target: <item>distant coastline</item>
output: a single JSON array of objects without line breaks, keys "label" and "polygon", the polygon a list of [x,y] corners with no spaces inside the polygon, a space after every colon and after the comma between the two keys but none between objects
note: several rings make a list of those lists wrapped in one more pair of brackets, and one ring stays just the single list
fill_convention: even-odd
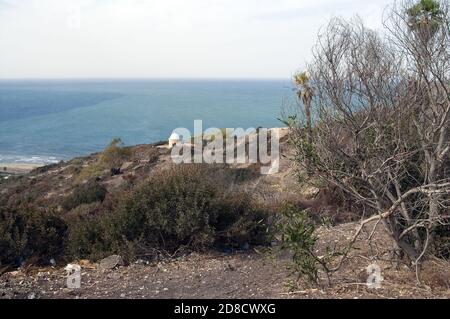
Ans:
[{"label": "distant coastline", "polygon": [[61,161],[71,159],[68,157],[55,156],[45,155],[22,155],[0,154],[0,172],[5,167],[15,167],[13,166],[21,167],[38,167],[48,165],[55,164]]},{"label": "distant coastline", "polygon": [[47,165],[48,164],[34,164],[12,163],[0,163],[0,176],[17,175],[29,173],[31,171],[37,168]]},{"label": "distant coastline", "polygon": [[294,98],[290,81],[274,80],[261,81],[245,80],[194,80],[190,81],[172,80],[73,81],[0,81],[0,112],[2,116],[0,128],[0,163],[37,164],[49,164],[100,151],[114,138],[121,138],[126,145],[147,144],[167,139],[174,128],[185,127],[192,131],[194,120],[202,119],[205,127],[249,128],[254,127],[275,127],[279,125],[280,109],[288,97]]}]

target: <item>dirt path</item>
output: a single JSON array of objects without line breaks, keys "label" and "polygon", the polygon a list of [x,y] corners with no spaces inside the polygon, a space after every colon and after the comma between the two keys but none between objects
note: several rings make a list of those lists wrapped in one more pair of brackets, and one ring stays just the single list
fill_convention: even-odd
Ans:
[{"label": "dirt path", "polygon": [[[315,289],[301,281],[293,286],[293,279],[287,267],[289,258],[252,252],[233,254],[210,253],[206,254],[193,254],[166,262],[152,263],[140,262],[127,266],[104,271],[95,264],[82,269],[82,289],[72,290],[66,288],[66,274],[63,268],[34,269],[27,272],[19,271],[3,274],[0,278],[0,298],[78,298],[82,299],[103,298],[195,298],[222,298],[226,299],[247,298],[425,298],[450,298],[450,264],[442,261],[431,261],[425,264],[421,274],[422,284],[418,285],[416,281],[415,272],[403,265],[396,267],[392,263],[383,261],[382,251],[391,244],[381,230],[376,237],[377,247],[369,247],[363,240],[357,244],[355,252],[344,266],[342,270],[334,275],[332,287],[323,286]],[[350,223],[331,228],[322,228],[318,230],[320,249],[331,243],[344,243],[350,235],[356,224]],[[381,289],[375,290],[367,288],[366,283],[367,278],[366,267],[374,262],[380,265],[384,279]],[[373,249],[377,252],[379,260],[373,260]]]},{"label": "dirt path", "polygon": [[160,263],[152,265],[147,265],[143,262],[111,270],[89,269],[82,269],[82,282],[81,289],[71,290],[65,288],[66,280],[65,270],[43,269],[27,276],[19,271],[3,275],[0,282],[0,298],[153,298],[238,298],[244,296],[250,298],[280,298],[285,288],[283,284],[286,278],[286,268],[282,266],[276,268],[273,263],[256,254],[222,255],[201,255],[193,254],[187,257],[167,263]]}]

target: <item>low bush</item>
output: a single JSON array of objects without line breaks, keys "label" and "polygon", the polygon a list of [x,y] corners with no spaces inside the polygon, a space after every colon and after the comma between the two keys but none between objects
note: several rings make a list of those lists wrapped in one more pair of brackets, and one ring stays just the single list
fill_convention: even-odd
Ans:
[{"label": "low bush", "polygon": [[68,259],[75,259],[86,258],[92,260],[97,260],[112,254],[119,252],[118,247],[112,248],[113,244],[118,242],[109,238],[114,232],[108,226],[111,222],[114,209],[117,207],[117,203],[120,199],[120,194],[113,194],[106,198],[102,203],[98,202],[87,204],[82,204],[65,214],[64,219],[69,227],[67,242],[66,253]]},{"label": "low bush", "polygon": [[281,243],[280,250],[291,252],[292,260],[292,265],[290,266],[292,273],[296,275],[297,279],[304,278],[310,283],[315,285],[319,284],[319,271],[323,271],[327,276],[328,281],[330,281],[331,272],[329,268],[329,264],[335,256],[341,254],[326,246],[325,251],[322,256],[318,256],[318,251],[316,246],[318,238],[316,234],[316,224],[306,211],[298,210],[294,205],[286,205],[282,208],[278,224],[278,231],[281,238]]},{"label": "low bush", "polygon": [[115,138],[111,142],[99,156],[99,161],[100,165],[108,169],[116,168],[116,169],[120,168],[123,163],[127,158],[131,156],[131,151],[129,148],[123,147],[122,140]]},{"label": "low bush", "polygon": [[71,210],[77,207],[82,204],[88,204],[96,202],[100,202],[103,201],[107,193],[107,189],[95,181],[90,181],[85,184],[77,186],[74,190],[72,194],[66,197],[62,204],[63,209],[67,211]]},{"label": "low bush", "polygon": [[57,258],[64,255],[67,226],[63,220],[51,212],[40,210],[32,206],[26,206],[15,209],[4,207],[0,207],[0,265],[11,265],[18,266],[23,262],[31,259],[35,263],[48,263],[51,258]]},{"label": "low bush", "polygon": [[201,165],[181,165],[154,174],[142,185],[124,195],[115,209],[110,213],[105,213],[81,220],[76,229],[72,229],[70,238],[71,254],[79,258],[97,258],[105,253],[127,253],[131,258],[137,255],[145,255],[154,250],[173,252],[182,247],[199,250],[222,246],[240,247],[244,245],[255,245],[266,244],[268,240],[268,212],[255,203],[249,195],[237,188],[233,191],[229,189],[228,176],[223,170],[217,171],[212,168]]},{"label": "low bush", "polygon": [[[36,178],[30,179],[24,176],[16,178],[16,179],[12,185],[13,186],[5,187],[5,192],[1,197],[5,199],[3,206],[14,207],[18,207],[24,205],[32,205],[41,206],[45,201],[45,194],[52,188],[52,184],[44,180],[40,180]],[[0,202],[3,202],[1,199]]]},{"label": "low bush", "polygon": [[240,249],[256,245],[264,245],[270,241],[270,211],[256,202],[251,194],[246,193],[239,184],[240,179],[233,170],[223,165],[218,166],[202,165],[181,165],[154,172],[144,183],[125,190],[121,189],[107,195],[106,189],[94,180],[78,186],[60,203],[65,212],[59,216],[48,210],[39,209],[25,201],[11,209],[7,196],[0,198],[0,263],[18,265],[24,261],[46,263],[52,258],[83,259],[97,260],[112,254],[119,254],[126,260],[130,261],[137,257],[144,258],[152,258],[161,253],[173,254],[181,248],[200,251],[208,249]]},{"label": "low bush", "polygon": [[120,139],[113,139],[109,145],[104,149],[104,151],[96,155],[96,158],[88,165],[82,168],[78,176],[78,180],[82,181],[99,177],[105,174],[105,172],[109,172],[113,169],[120,169],[121,166],[132,154],[131,148],[125,147]]},{"label": "low bush", "polygon": [[80,183],[81,182],[91,179],[94,179],[103,176],[109,172],[105,167],[101,165],[97,162],[93,162],[88,165],[81,168],[78,174],[77,179]]},{"label": "low bush", "polygon": [[67,256],[71,259],[75,259],[86,258],[92,260],[97,260],[119,252],[119,247],[113,245],[117,244],[117,240],[111,240],[108,236],[114,232],[107,229],[108,219],[101,216],[86,214],[72,217],[69,222],[69,230],[66,251]]}]

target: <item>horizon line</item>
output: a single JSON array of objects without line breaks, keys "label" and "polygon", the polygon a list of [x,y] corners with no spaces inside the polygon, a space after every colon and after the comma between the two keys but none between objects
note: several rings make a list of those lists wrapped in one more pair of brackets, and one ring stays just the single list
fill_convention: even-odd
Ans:
[{"label": "horizon line", "polygon": [[4,78],[0,77],[0,81],[119,81],[123,80],[146,81],[213,81],[234,81],[238,80],[243,81],[285,81],[290,80],[290,77],[232,77],[34,77],[12,78]]}]

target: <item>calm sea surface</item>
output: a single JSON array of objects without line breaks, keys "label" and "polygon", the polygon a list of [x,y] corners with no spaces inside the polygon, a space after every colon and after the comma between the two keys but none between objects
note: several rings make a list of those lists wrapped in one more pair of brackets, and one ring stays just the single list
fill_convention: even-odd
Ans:
[{"label": "calm sea surface", "polygon": [[127,145],[154,142],[167,139],[174,128],[185,127],[193,131],[193,121],[197,119],[203,120],[203,128],[213,127],[226,128],[272,127],[281,125],[278,119],[283,102],[292,98],[291,85],[289,81],[255,81],[229,80],[225,81],[149,80],[126,80],[97,81],[0,81],[0,162],[35,163],[49,163],[99,151],[113,138],[118,137]]}]

